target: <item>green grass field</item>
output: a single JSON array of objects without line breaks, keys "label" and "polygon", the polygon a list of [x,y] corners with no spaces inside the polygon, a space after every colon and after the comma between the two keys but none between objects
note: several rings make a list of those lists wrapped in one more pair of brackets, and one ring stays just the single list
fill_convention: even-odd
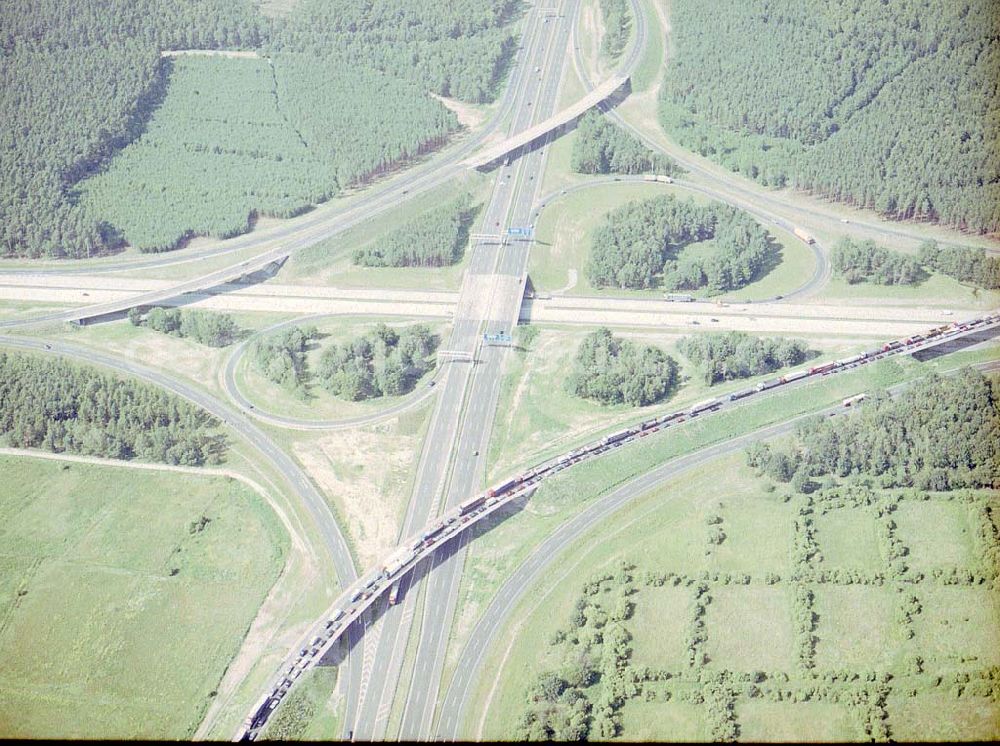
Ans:
[{"label": "green grass field", "polygon": [[0,731],[7,737],[190,739],[266,593],[280,572],[288,540],[271,512],[249,488],[226,478],[129,470],[119,467],[45,461],[27,457],[0,457],[0,473],[6,486],[0,506],[3,581],[0,585],[0,655],[6,663],[0,670]]},{"label": "green grass field", "polygon": [[[759,527],[773,521],[774,508],[797,510],[744,465],[742,454],[717,459],[670,480],[629,504],[566,548],[508,617],[509,623],[488,655],[483,670],[491,672],[477,683],[465,734],[475,737],[482,718],[484,738],[509,738],[524,707],[524,693],[542,670],[559,670],[563,653],[552,635],[565,626],[585,581],[614,572],[620,562],[634,564],[638,589],[631,597],[635,610],[625,623],[631,637],[629,665],[642,683],[620,710],[620,740],[709,739],[706,723],[714,716],[697,695],[699,673],[688,666],[684,641],[692,611],[693,592],[689,585],[652,585],[641,580],[646,573],[673,572],[695,579],[716,569],[712,559],[702,559],[707,516],[722,513],[727,544],[743,525]],[[913,717],[924,721],[934,713],[917,712],[922,707],[940,708],[940,718],[927,732],[938,738],[995,738],[1000,731],[1000,713],[984,691],[994,685],[989,677],[1000,656],[997,590],[976,585],[955,587],[926,582],[863,585],[828,582],[812,585],[816,618],[816,672],[885,672],[894,675],[885,711],[890,735],[898,739],[926,737],[913,727]],[[710,581],[705,619],[707,672],[766,672],[757,695],[736,692],[735,709],[739,740],[866,740],[863,711],[850,703],[861,682],[816,689],[819,679],[803,673],[796,661],[796,629],[789,575],[771,585],[761,580],[768,566],[744,568],[756,579],[747,585]],[[915,638],[906,641],[897,612],[901,596],[915,591],[923,607],[914,620]],[[933,523],[939,506],[958,504],[911,497],[900,504],[914,513],[930,506],[926,522]],[[767,559],[773,537],[760,531],[743,549],[752,558],[754,550]],[[494,544],[491,560],[513,549],[513,536],[502,546],[491,537],[508,529],[504,523],[484,540]],[[970,675],[978,688],[950,687],[954,675]],[[646,667],[672,674],[643,682]],[[910,662],[916,654],[924,659],[922,671],[913,673]],[[840,507],[830,512],[867,513],[869,508]],[[529,504],[526,509],[536,520],[545,507]],[[478,568],[476,543],[466,567]],[[740,512],[725,513],[729,505],[738,505]],[[979,499],[997,501],[984,491]],[[717,475],[727,475],[722,487]]]},{"label": "green grass field", "polygon": [[[436,268],[420,267],[361,267],[351,264],[352,251],[366,246],[425,212],[455,199],[464,192],[472,193],[474,204],[482,204],[488,199],[492,186],[491,180],[477,172],[464,172],[446,185],[408,199],[397,207],[362,222],[339,235],[322,241],[294,254],[278,275],[277,282],[332,285],[345,288],[355,287],[442,290],[457,290],[468,261],[468,253],[463,254],[462,260],[453,266]],[[481,219],[477,218],[470,229],[473,233],[479,230]]]},{"label": "green grass field", "polygon": [[831,302],[844,301],[853,304],[869,303],[876,305],[891,303],[895,305],[918,304],[930,304],[958,309],[990,309],[1000,304],[1000,292],[985,290],[966,285],[942,274],[934,273],[925,281],[915,286],[884,286],[866,283],[849,284],[844,280],[834,276],[821,292],[814,297],[817,302]]},{"label": "green grass field", "polygon": [[868,571],[872,571],[883,565],[884,561],[879,548],[874,515],[860,511],[834,511],[825,515],[818,516],[816,520],[818,527],[818,541],[824,560],[824,564],[831,567],[858,568]]},{"label": "green grass field", "polygon": [[648,30],[645,49],[637,66],[631,76],[631,85],[633,93],[641,93],[650,89],[657,81],[663,67],[664,45],[665,37],[656,11],[652,6],[653,0],[640,0],[639,4],[646,21],[646,26]]},{"label": "green grass field", "polygon": [[[637,290],[592,287],[585,275],[595,229],[603,224],[608,213],[630,201],[646,199],[667,193],[702,204],[709,202],[707,198],[675,186],[630,182],[603,184],[557,198],[547,204],[536,225],[536,241],[529,263],[529,275],[535,288],[549,292],[562,289],[568,284],[569,270],[576,270],[577,285],[566,292],[573,295],[660,297],[663,289]],[[788,293],[803,285],[812,277],[816,264],[812,251],[800,241],[785,231],[769,225],[768,229],[775,240],[775,265],[765,274],[745,287],[716,297],[726,300],[761,300]],[[554,189],[567,186],[573,182],[555,172],[550,178]],[[692,245],[684,251],[708,250],[712,242],[704,242],[704,246]],[[568,151],[561,154],[568,166]],[[704,290],[693,295],[706,296]]]}]

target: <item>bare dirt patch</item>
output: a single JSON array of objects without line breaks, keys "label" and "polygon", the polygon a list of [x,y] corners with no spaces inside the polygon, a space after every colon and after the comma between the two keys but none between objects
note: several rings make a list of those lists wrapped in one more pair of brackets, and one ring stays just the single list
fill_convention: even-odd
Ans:
[{"label": "bare dirt patch", "polygon": [[420,442],[420,434],[397,434],[397,418],[385,424],[363,429],[351,430],[294,443],[293,449],[296,456],[338,510],[354,543],[361,568],[367,568],[396,545],[403,506],[407,499],[411,472]]},{"label": "bare dirt patch", "polygon": [[472,105],[436,94],[430,92],[430,95],[455,114],[460,124],[464,127],[470,130],[475,130],[486,120],[486,112]]}]

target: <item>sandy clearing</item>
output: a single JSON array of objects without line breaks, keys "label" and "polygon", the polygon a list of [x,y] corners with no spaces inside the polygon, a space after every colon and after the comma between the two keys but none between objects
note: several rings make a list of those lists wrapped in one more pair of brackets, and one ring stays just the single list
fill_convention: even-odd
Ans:
[{"label": "sandy clearing", "polygon": [[373,430],[357,429],[295,443],[293,449],[296,456],[331,501],[337,505],[355,546],[361,568],[367,568],[395,547],[400,529],[400,508],[408,496],[409,473],[416,458],[420,439],[414,435],[399,435],[393,431],[398,419]]},{"label": "sandy clearing", "polygon": [[184,50],[165,50],[160,53],[161,57],[200,56],[205,56],[235,58],[249,58],[256,59],[261,57],[256,50],[220,50],[198,49],[186,49]]},{"label": "sandy clearing", "polygon": [[469,104],[450,98],[445,97],[434,93],[430,93],[431,97],[437,100],[448,109],[455,113],[460,125],[470,130],[475,130],[480,127],[486,119],[487,112],[479,109]]}]

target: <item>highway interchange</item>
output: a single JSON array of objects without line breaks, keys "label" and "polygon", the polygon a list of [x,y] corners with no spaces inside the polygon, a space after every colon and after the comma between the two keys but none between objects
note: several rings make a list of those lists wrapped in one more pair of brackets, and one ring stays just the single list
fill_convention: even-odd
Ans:
[{"label": "highway interchange", "polygon": [[[665,464],[590,506],[548,538],[504,586],[475,629],[447,691],[440,697],[441,680],[465,554],[461,543],[427,562],[413,574],[421,580],[374,621],[354,626],[346,668],[346,714],[342,736],[356,739],[462,737],[463,717],[482,655],[531,579],[539,576],[562,548],[624,504],[668,476],[743,445],[745,436]],[[532,7],[524,20],[523,46],[506,92],[490,122],[476,135],[391,181],[353,199],[347,207],[322,207],[299,219],[215,245],[155,259],[105,260],[92,265],[37,271],[17,269],[0,272],[0,278],[78,276],[179,264],[259,248],[259,255],[184,282],[87,307],[84,314],[98,316],[140,304],[162,303],[190,291],[203,291],[269,265],[296,251],[339,233],[451,179],[462,169],[459,163],[506,123],[505,135],[518,133],[551,115],[557,106],[566,50],[576,25],[579,2],[551,0]],[[478,363],[451,362],[435,375],[437,383],[377,418],[388,418],[433,396],[434,408],[399,538],[412,535],[436,516],[480,489],[485,478],[482,454],[487,451],[503,368],[504,348],[482,344],[483,332],[511,331],[520,316],[530,242],[483,240],[471,243],[469,264],[456,302],[451,338],[441,346],[470,354]],[[247,416],[278,426],[320,429],[357,427],[376,418],[306,422],[256,410],[236,387],[234,372],[242,347],[232,354],[224,374],[230,405],[179,379],[141,365],[75,345],[20,336],[2,336],[0,345],[68,356],[136,376],[181,395],[215,415],[276,469],[311,515],[324,540],[342,587],[359,577],[346,540],[325,499],[300,466]],[[503,234],[508,227],[533,225],[541,209],[559,195],[538,195],[551,136],[498,169],[491,197],[482,215],[481,233]],[[782,228],[835,220],[823,209],[787,204],[729,175],[721,185],[716,172],[670,151],[692,174],[710,184],[677,181],[678,185],[737,205]],[[0,322],[0,326],[21,327],[80,318],[80,307]],[[830,276],[824,252],[817,247],[817,271],[807,284],[784,299],[816,292]],[[641,53],[647,30],[643,13],[637,12],[636,43],[622,70],[631,70]],[[850,228],[908,236],[905,230],[856,221]],[[417,629],[415,659],[403,669],[412,625]],[[401,702],[399,731],[387,731],[393,703]],[[660,151],[660,146],[612,110],[609,114]],[[760,437],[787,431],[794,422],[776,426]],[[565,191],[618,180],[596,179]]]}]

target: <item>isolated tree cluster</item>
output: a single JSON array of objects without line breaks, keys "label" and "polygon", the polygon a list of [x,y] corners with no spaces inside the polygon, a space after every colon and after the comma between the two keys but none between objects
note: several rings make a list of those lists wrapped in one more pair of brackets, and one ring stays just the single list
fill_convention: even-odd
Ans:
[{"label": "isolated tree cluster", "polygon": [[318,376],[323,386],[336,397],[355,401],[378,397],[400,395],[410,391],[415,383],[432,365],[430,358],[439,341],[426,325],[415,325],[398,331],[380,323],[373,331],[348,342],[334,345],[323,352],[319,365]]},{"label": "isolated tree cluster", "polygon": [[123,459],[135,458],[171,464],[198,465],[221,462],[226,450],[224,435],[213,432],[221,423],[206,412],[156,387],[129,379],[118,378],[85,365],[78,365],[62,359],[48,359],[25,354],[0,352],[0,437],[11,446]]},{"label": "isolated tree cluster", "polygon": [[802,340],[776,337],[772,338],[758,337],[742,331],[708,333],[686,337],[677,342],[679,351],[696,365],[702,373],[706,382],[712,384],[723,381],[760,375],[783,367],[796,365],[804,361],[808,350],[808,345]]},{"label": "isolated tree cluster", "polygon": [[615,338],[607,328],[600,328],[585,337],[578,350],[566,385],[571,394],[606,404],[626,404],[632,406],[643,406],[657,402],[672,394],[678,384],[677,363],[657,347],[647,346],[641,347],[627,340]]},{"label": "isolated tree cluster", "polygon": [[305,385],[308,379],[308,373],[305,355],[311,341],[318,337],[318,331],[315,326],[306,327],[294,326],[280,332],[268,335],[254,342],[250,350],[250,358],[256,370],[269,380],[286,388],[303,398],[307,395]]},{"label": "isolated tree cluster", "polygon": [[454,201],[423,213],[370,244],[356,250],[352,256],[352,261],[358,265],[376,267],[400,267],[404,266],[437,267],[452,265],[458,261],[468,240],[468,230],[476,211],[471,202],[471,195],[465,194]]},{"label": "isolated tree cluster", "polygon": [[792,445],[783,449],[758,442],[747,451],[747,463],[780,482],[792,482],[797,491],[808,492],[816,487],[812,477],[863,475],[878,477],[883,487],[915,486],[920,489],[937,491],[968,487],[996,487],[1000,482],[1000,399],[997,384],[973,369],[967,369],[946,378],[933,375],[920,380],[895,399],[885,394],[870,395],[858,412],[847,418],[815,418],[800,426]]},{"label": "isolated tree cluster", "polygon": [[866,282],[883,285],[913,285],[919,283],[925,276],[919,260],[915,256],[889,250],[879,246],[869,239],[856,241],[848,237],[842,237],[833,247],[831,253],[831,264],[835,272],[851,284]]},{"label": "isolated tree cluster", "polygon": [[140,308],[130,309],[128,313],[129,320],[133,326],[146,326],[156,331],[185,338],[190,338],[202,344],[213,347],[226,347],[238,338],[240,330],[230,314],[173,308],[152,307],[144,315]]},{"label": "isolated tree cluster", "polygon": [[[604,224],[595,231],[586,271],[590,282],[598,287],[649,288],[660,284],[673,290],[707,288],[712,292],[728,291],[748,285],[765,267],[772,254],[767,232],[747,213],[720,203],[701,205],[691,200],[679,200],[670,194],[643,200],[631,201],[609,213]],[[711,254],[706,255],[685,253],[684,248],[690,244],[714,238]]]},{"label": "isolated tree cluster", "polygon": [[682,0],[671,5],[671,69],[661,92],[660,122],[679,143],[763,183],[776,186],[789,185],[880,212],[892,218],[935,220],[983,233],[1000,229],[1000,163],[995,132],[1000,106],[994,82],[1000,77],[1000,17],[992,0],[882,2],[865,0],[844,4],[776,0],[765,5],[724,0]]},{"label": "isolated tree cluster", "polygon": [[654,173],[668,175],[680,173],[680,169],[672,159],[653,152],[633,136],[594,110],[590,110],[581,118],[577,128],[571,156],[571,168],[578,173],[597,174],[617,173],[622,174],[635,174]]}]

